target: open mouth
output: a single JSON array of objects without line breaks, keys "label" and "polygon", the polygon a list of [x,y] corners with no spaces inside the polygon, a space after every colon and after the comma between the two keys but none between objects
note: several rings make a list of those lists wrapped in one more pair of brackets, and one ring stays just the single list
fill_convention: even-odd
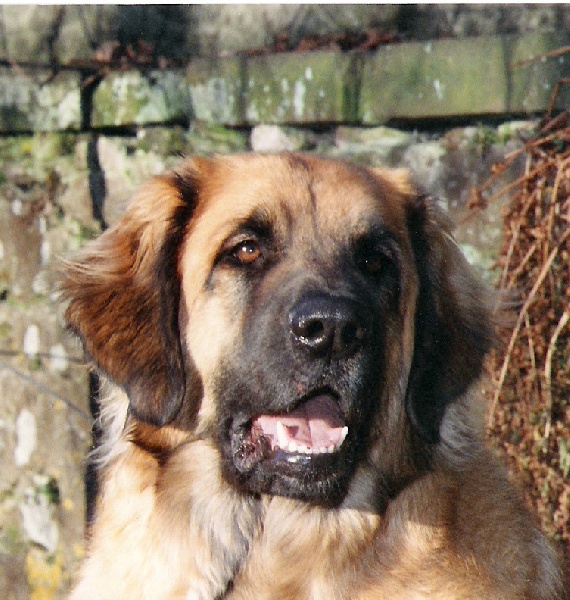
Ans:
[{"label": "open mouth", "polygon": [[348,434],[348,428],[345,423],[337,400],[333,394],[325,392],[311,396],[289,412],[281,414],[262,414],[250,420],[232,440],[232,446],[235,465],[241,472],[247,472],[260,462],[265,461],[294,463],[337,454],[341,449]]},{"label": "open mouth", "polygon": [[324,394],[312,397],[292,412],[281,415],[261,415],[252,421],[251,437],[253,441],[260,438],[266,438],[269,442],[273,453],[277,452],[311,454],[332,453],[339,450],[348,432],[348,427],[344,425],[337,402],[331,395]]}]

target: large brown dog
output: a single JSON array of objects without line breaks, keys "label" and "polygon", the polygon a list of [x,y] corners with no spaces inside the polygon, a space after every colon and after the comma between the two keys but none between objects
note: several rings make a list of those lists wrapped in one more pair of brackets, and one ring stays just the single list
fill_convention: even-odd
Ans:
[{"label": "large brown dog", "polygon": [[110,387],[101,407],[106,437],[99,453],[101,490],[87,558],[72,598],[78,600],[269,599],[273,600],[424,599],[522,600],[555,599],[561,594],[555,557],[482,441],[481,412],[476,383],[493,334],[484,292],[475,280],[434,203],[416,192],[403,172],[373,170],[307,156],[286,154],[193,160],[142,187],[120,222],[91,244],[67,270],[64,282],[68,321]]}]

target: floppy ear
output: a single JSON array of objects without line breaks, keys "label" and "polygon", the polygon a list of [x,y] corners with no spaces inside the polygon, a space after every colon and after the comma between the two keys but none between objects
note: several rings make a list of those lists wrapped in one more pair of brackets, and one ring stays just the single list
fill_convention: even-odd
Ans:
[{"label": "floppy ear", "polygon": [[416,306],[414,351],[406,398],[406,407],[410,420],[423,438],[430,443],[438,443],[440,425],[447,405],[460,397],[481,373],[484,356],[493,343],[494,331],[488,307],[489,297],[481,283],[477,279],[452,236],[450,223],[431,198],[424,196],[411,198],[408,208],[408,225],[419,278],[419,292]]},{"label": "floppy ear", "polygon": [[178,271],[178,252],[197,201],[197,177],[189,166],[182,174],[173,174],[154,179],[141,188],[118,223],[87,245],[76,260],[63,266],[62,295],[68,302],[66,318],[70,327],[80,338],[89,357],[109,378],[125,390],[130,400],[130,409],[136,417],[159,427],[170,421],[178,412],[184,398],[187,381],[179,331],[180,279]]}]

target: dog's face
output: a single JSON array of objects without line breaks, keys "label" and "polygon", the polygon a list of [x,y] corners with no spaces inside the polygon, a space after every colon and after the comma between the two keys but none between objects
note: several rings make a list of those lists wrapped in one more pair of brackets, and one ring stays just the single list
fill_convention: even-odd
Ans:
[{"label": "dog's face", "polygon": [[[358,461],[357,456],[367,444],[375,409],[386,383],[386,342],[405,330],[405,308],[414,304],[417,287],[410,244],[406,231],[405,205],[393,184],[334,163],[315,165],[299,159],[251,159],[214,166],[207,179],[215,184],[202,214],[197,214],[181,256],[184,306],[187,322],[184,339],[205,387],[205,412],[219,446],[227,476],[249,491],[288,495],[319,501],[343,496]],[[199,260],[203,273],[198,283],[195,278]]]},{"label": "dog's face", "polygon": [[437,441],[445,406],[462,394],[479,372],[489,341],[489,328],[478,290],[441,217],[427,199],[418,196],[402,172],[375,171],[336,162],[288,154],[273,156],[248,156],[189,161],[175,174],[156,180],[142,190],[118,225],[103,235],[68,273],[65,288],[70,301],[67,317],[97,365],[129,394],[135,441],[160,453],[170,451],[167,432],[178,429],[211,441],[218,447],[222,470],[228,482],[249,493],[282,495],[325,505],[336,505],[344,499],[357,469],[365,463],[388,470],[389,455],[411,457],[413,442],[429,447]]}]

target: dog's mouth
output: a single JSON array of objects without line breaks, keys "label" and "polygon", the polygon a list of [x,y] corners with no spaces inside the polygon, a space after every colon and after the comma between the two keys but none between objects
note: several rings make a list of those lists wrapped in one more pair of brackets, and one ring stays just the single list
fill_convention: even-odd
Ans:
[{"label": "dog's mouth", "polygon": [[269,461],[277,467],[279,463],[293,465],[301,463],[306,465],[315,461],[321,462],[327,457],[332,458],[341,451],[348,434],[348,427],[345,423],[337,398],[331,392],[321,392],[304,399],[290,411],[280,414],[261,414],[251,419],[237,430],[232,437],[232,450],[235,466],[243,473],[247,472],[263,461]]},{"label": "dog's mouth", "polygon": [[270,442],[272,452],[312,454],[332,453],[339,450],[348,432],[348,427],[344,425],[337,401],[330,395],[323,394],[311,398],[293,411],[282,415],[262,415],[253,420],[252,424],[251,435],[252,440],[263,437]]}]

